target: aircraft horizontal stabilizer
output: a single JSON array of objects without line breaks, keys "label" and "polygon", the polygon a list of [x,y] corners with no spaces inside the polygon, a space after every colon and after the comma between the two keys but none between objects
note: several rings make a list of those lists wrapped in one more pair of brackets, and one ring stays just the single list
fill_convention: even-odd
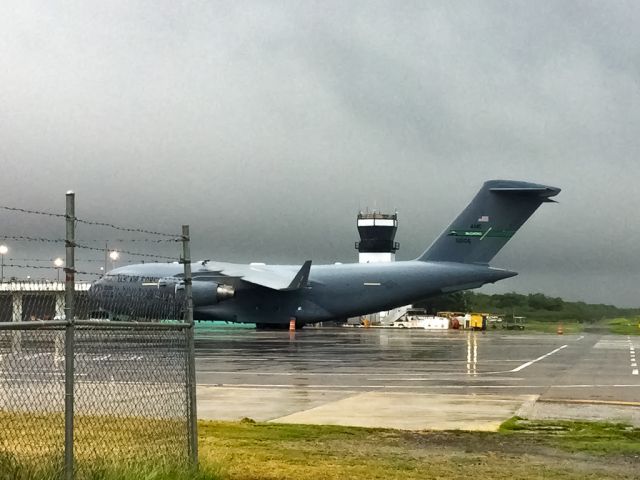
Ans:
[{"label": "aircraft horizontal stabilizer", "polygon": [[505,186],[489,188],[489,191],[496,193],[518,194],[536,196],[540,198],[543,203],[558,203],[551,198],[560,192],[559,188],[542,185],[533,185],[535,186],[519,187],[503,187]]}]

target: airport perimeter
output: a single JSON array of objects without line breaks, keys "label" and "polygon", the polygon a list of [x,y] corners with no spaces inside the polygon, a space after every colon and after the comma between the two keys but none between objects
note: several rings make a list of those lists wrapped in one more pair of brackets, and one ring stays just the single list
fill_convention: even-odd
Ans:
[{"label": "airport perimeter", "polygon": [[496,430],[502,422],[515,415],[533,419],[583,419],[630,423],[640,427],[640,379],[635,360],[635,349],[640,349],[640,337],[590,333],[575,335],[555,335],[495,330],[485,332],[347,328],[310,328],[294,333],[257,331],[235,327],[222,327],[202,324],[198,327],[196,344],[198,393],[198,416],[202,419],[235,420],[246,417],[261,421],[394,428],[412,430]]}]

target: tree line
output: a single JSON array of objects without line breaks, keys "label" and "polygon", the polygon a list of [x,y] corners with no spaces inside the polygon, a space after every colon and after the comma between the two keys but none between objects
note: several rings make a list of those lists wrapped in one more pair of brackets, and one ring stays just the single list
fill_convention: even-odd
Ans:
[{"label": "tree line", "polygon": [[551,297],[541,293],[521,294],[514,292],[490,295],[471,291],[463,291],[450,294],[442,295],[414,304],[415,307],[425,308],[429,313],[434,314],[440,311],[481,312],[499,314],[509,316],[524,316],[533,320],[550,321],[567,320],[585,322],[594,322],[606,318],[640,316],[640,308],[620,308],[612,305],[602,304],[590,304],[583,302],[568,302],[559,297]]}]

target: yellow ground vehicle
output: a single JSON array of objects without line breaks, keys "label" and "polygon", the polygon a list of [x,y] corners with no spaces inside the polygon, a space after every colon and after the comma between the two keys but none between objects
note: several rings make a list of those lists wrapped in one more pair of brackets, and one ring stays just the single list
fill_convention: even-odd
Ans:
[{"label": "yellow ground vehicle", "polygon": [[487,326],[487,318],[488,314],[478,313],[471,313],[470,316],[469,328],[476,330],[486,330]]}]

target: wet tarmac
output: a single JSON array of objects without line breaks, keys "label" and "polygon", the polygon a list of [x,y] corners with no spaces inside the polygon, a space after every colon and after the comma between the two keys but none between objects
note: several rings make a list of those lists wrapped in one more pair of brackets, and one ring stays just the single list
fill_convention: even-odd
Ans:
[{"label": "wet tarmac", "polygon": [[200,325],[196,337],[199,414],[201,418],[220,419],[251,418],[265,420],[411,428],[467,428],[494,429],[502,421],[517,413],[543,417],[563,404],[571,405],[572,412],[588,411],[587,405],[600,405],[594,415],[601,420],[612,412],[613,420],[631,421],[640,420],[640,377],[633,366],[635,349],[640,349],[640,338],[589,333],[577,335],[554,335],[494,330],[483,332],[459,331],[435,331],[369,328],[307,328],[292,335],[287,331],[266,332],[243,328]]}]

